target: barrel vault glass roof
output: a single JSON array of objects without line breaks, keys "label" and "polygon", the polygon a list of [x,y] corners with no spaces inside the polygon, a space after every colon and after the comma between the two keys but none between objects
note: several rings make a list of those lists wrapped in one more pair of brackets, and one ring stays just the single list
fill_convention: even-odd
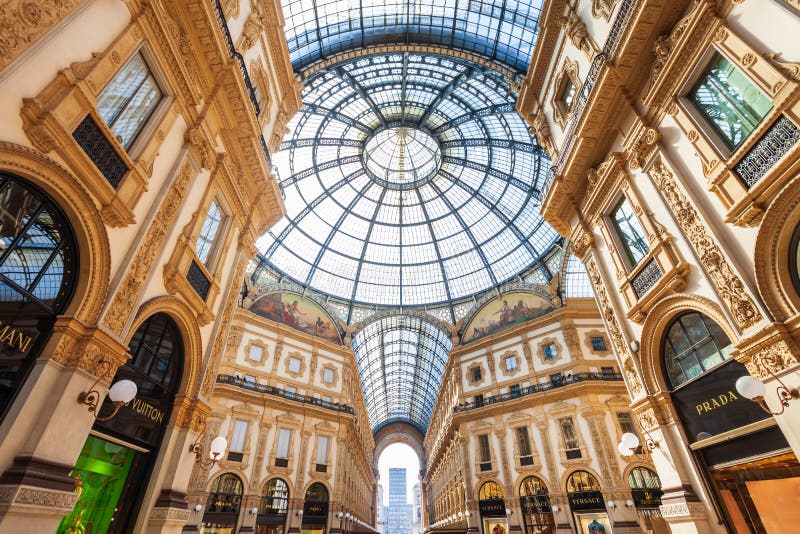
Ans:
[{"label": "barrel vault glass roof", "polygon": [[[316,73],[307,83],[303,96],[304,106],[288,126],[291,132],[274,159],[281,172],[287,215],[259,240],[259,247],[271,266],[303,286],[345,301],[382,306],[422,306],[462,299],[495,287],[525,271],[545,254],[558,236],[538,214],[540,188],[550,162],[517,112],[505,81],[493,72],[463,60],[412,53],[392,53],[355,59]],[[387,174],[384,168],[396,166],[395,174]],[[404,147],[414,153],[401,155]]]},{"label": "barrel vault glass roof", "polygon": [[394,44],[409,44],[436,45],[468,51],[499,62],[522,74],[527,72],[537,32],[537,25],[541,10],[542,0],[332,0],[282,0],[290,56],[295,69],[304,70],[307,66],[345,51],[377,45]]},{"label": "barrel vault glass roof", "polygon": [[430,419],[450,348],[451,342],[447,334],[436,326],[417,317],[409,316],[393,316],[380,319],[367,325],[354,336],[353,343],[362,386],[367,403],[368,414],[373,432],[377,431],[381,426],[394,422],[406,422],[415,426],[425,433]]}]

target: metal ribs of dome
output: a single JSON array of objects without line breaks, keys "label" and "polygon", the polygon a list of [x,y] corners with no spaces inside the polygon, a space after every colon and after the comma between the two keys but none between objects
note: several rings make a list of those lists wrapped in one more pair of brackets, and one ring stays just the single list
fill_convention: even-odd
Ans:
[{"label": "metal ribs of dome", "polygon": [[340,53],[379,45],[402,44],[434,45],[464,50],[503,64],[521,74],[527,71],[538,31],[537,27],[543,0],[505,0],[501,1],[479,0],[363,0],[359,2],[348,0],[282,0],[286,32],[291,60],[296,70],[302,70],[315,63]]},{"label": "metal ribs of dome", "polygon": [[[303,98],[305,105],[289,124],[291,133],[274,159],[285,179],[281,183],[286,199],[287,214],[258,244],[270,266],[302,285],[346,302],[383,306],[423,306],[463,299],[495,287],[529,269],[547,252],[558,237],[538,213],[538,198],[549,161],[514,108],[514,100],[505,81],[496,72],[461,59],[413,53],[395,53],[358,58],[318,72],[307,80]],[[364,149],[373,137],[396,127],[412,128],[434,139],[441,154],[438,172],[408,188],[388,186],[365,171]]]}]

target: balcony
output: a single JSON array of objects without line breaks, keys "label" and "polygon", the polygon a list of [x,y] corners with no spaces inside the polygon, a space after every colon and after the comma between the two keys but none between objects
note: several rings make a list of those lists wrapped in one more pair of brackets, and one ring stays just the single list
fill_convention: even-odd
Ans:
[{"label": "balcony", "polygon": [[519,392],[509,393],[504,393],[488,398],[483,399],[481,402],[468,402],[457,405],[453,408],[453,412],[462,412],[514,399],[571,385],[576,383],[588,381],[624,381],[621,373],[577,373],[559,379],[555,379],[543,384],[538,384],[521,388]]},{"label": "balcony", "polygon": [[235,386],[253,392],[281,397],[290,400],[320,407],[322,408],[355,415],[355,410],[350,406],[336,402],[332,402],[309,396],[262,384],[258,384],[235,376],[227,375],[217,375],[217,383]]}]

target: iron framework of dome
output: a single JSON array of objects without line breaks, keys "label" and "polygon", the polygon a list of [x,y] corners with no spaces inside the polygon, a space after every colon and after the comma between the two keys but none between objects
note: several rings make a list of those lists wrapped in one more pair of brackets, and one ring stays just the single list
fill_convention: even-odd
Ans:
[{"label": "iron framework of dome", "polygon": [[517,112],[507,82],[495,71],[464,60],[419,53],[389,53],[360,57],[317,72],[306,81],[302,109],[288,125],[291,132],[273,159],[281,171],[287,214],[258,244],[270,266],[301,285],[339,300],[376,306],[415,307],[457,301],[496,287],[527,270],[545,254],[558,237],[538,213],[540,188],[550,162]]}]

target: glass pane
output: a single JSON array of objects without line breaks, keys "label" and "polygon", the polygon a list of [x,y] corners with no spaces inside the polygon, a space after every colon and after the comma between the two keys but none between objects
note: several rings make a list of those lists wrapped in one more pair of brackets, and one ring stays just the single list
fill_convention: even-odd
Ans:
[{"label": "glass pane", "polygon": [[633,266],[637,265],[649,252],[649,245],[644,231],[629,202],[624,196],[611,215],[618,235],[625,251]]},{"label": "glass pane", "polygon": [[571,110],[572,104],[574,100],[576,89],[575,85],[572,83],[571,79],[567,78],[566,82],[561,94],[561,100],[564,106],[567,110]]},{"label": "glass pane", "polygon": [[739,70],[730,61],[716,53],[707,70],[697,83],[690,96],[695,105],[710,122],[732,150],[739,146],[752,132],[772,108],[771,100],[765,95]]},{"label": "glass pane", "polygon": [[210,262],[212,252],[219,233],[224,216],[216,201],[212,201],[200,232],[196,242],[196,252],[197,256],[203,264],[208,266]]}]

